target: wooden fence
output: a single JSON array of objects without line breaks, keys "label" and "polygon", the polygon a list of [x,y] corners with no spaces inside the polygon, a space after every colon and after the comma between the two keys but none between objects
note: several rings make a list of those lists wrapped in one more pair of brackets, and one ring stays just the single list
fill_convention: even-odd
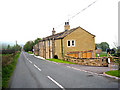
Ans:
[{"label": "wooden fence", "polygon": [[86,51],[79,51],[67,52],[67,56],[79,58],[92,58],[93,56],[93,50],[90,50]]},{"label": "wooden fence", "polygon": [[67,61],[75,63],[80,65],[84,65],[95,66],[108,66],[108,61],[106,57],[92,58],[78,58],[66,55],[64,57],[65,62],[66,61]]}]

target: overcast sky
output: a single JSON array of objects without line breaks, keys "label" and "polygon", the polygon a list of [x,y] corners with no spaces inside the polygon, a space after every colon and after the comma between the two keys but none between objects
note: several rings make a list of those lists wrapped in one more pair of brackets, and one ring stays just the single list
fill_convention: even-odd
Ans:
[{"label": "overcast sky", "polygon": [[[60,32],[64,31],[64,22],[65,22],[71,17],[85,8],[90,4],[96,0],[0,0],[0,32],[1,30],[0,37],[0,41],[3,42],[15,42],[17,39],[18,44],[26,44],[24,43],[30,40],[34,40],[37,38],[42,38],[52,34],[52,28],[54,27],[57,33]],[[117,43],[118,41],[118,1],[120,1],[120,0],[97,0],[97,2],[88,8],[84,11],[77,15],[72,19],[70,21],[70,28],[74,28],[79,26],[83,28],[89,32],[95,35],[95,43],[106,42],[108,42],[111,48],[114,46],[113,42]]]}]

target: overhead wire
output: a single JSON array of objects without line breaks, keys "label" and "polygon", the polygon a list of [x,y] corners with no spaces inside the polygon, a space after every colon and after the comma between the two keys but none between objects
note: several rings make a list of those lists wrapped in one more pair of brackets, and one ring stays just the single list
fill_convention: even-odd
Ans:
[{"label": "overhead wire", "polygon": [[[83,9],[79,12],[72,16],[68,19],[68,22],[72,19],[78,15],[82,12],[84,11],[91,6],[97,2],[97,0],[93,2]],[[62,23],[56,27],[54,28],[58,28],[66,22],[64,22]]]}]

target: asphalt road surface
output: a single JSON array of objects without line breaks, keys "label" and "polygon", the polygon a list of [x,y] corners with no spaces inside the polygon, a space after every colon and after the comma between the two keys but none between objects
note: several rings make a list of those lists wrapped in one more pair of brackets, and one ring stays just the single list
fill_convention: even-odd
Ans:
[{"label": "asphalt road surface", "polygon": [[27,53],[22,51],[20,55],[15,69],[10,81],[9,86],[11,88],[59,88],[65,90],[67,88],[118,88],[118,80],[109,78],[103,76],[85,72],[78,70],[73,69],[61,64],[54,63],[46,60],[43,60],[39,58],[37,58],[33,55],[31,55]]}]

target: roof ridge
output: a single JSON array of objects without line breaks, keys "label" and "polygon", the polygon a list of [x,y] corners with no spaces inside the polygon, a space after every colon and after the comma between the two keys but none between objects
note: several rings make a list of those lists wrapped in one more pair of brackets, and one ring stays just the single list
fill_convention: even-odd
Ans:
[{"label": "roof ridge", "polygon": [[77,29],[80,28],[86,32],[94,36],[96,36],[92,34],[86,30],[79,26],[78,27],[70,29],[71,30],[65,30],[61,32],[57,33],[53,35],[48,36],[43,38],[41,41],[44,40],[52,39],[54,37],[56,39],[58,39],[63,38]]}]

